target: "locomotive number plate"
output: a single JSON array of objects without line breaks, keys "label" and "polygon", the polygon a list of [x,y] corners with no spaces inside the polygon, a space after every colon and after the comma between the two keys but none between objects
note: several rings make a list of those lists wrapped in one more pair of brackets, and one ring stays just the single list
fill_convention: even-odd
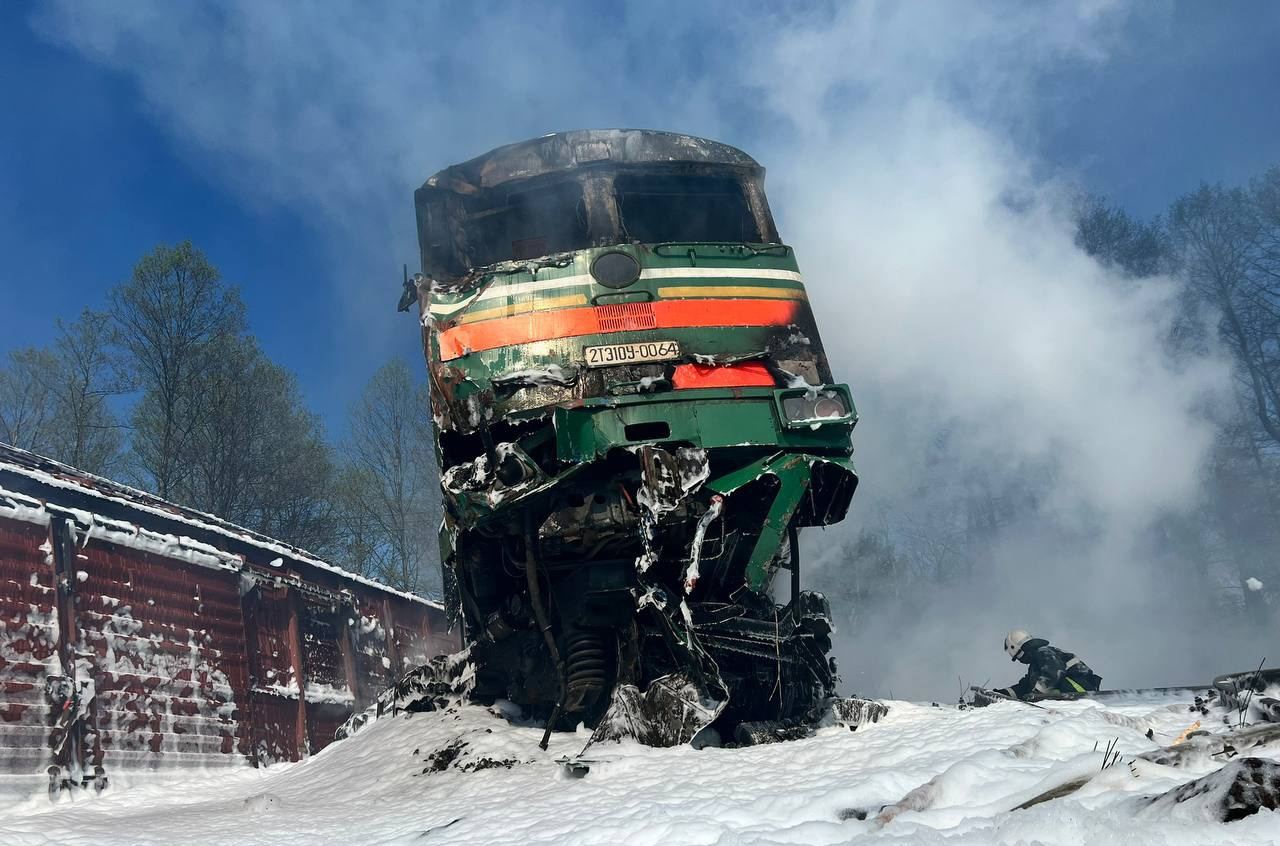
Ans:
[{"label": "locomotive number plate", "polygon": [[596,367],[623,364],[665,361],[678,358],[680,354],[679,342],[671,341],[644,342],[591,346],[585,348],[587,367]]}]

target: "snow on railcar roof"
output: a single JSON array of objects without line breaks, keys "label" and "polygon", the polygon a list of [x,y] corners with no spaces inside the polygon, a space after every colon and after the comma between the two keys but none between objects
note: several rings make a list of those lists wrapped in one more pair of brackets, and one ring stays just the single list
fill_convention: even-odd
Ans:
[{"label": "snow on railcar roof", "polygon": [[277,556],[332,573],[342,578],[415,602],[443,609],[443,604],[422,596],[402,591],[320,559],[301,549],[225,520],[214,515],[169,501],[150,493],[79,469],[11,445],[0,443],[0,494],[12,493],[31,497],[32,491],[11,491],[4,483],[4,474],[12,474],[50,488],[69,490],[136,511],[185,524],[194,528],[252,546]]}]

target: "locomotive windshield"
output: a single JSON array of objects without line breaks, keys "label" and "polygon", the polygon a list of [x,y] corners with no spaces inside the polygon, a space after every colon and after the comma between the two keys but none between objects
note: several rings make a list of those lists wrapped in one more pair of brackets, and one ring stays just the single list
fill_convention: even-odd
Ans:
[{"label": "locomotive windshield", "polygon": [[755,220],[747,203],[741,183],[737,179],[709,176],[637,174],[617,176],[614,181],[614,195],[625,240],[643,243],[674,241],[740,242],[755,243],[762,240]]},{"label": "locomotive windshield", "polygon": [[576,181],[565,181],[526,190],[496,191],[464,200],[466,213],[462,223],[467,235],[468,256],[472,267],[489,265],[500,261],[528,259],[555,253],[581,249],[590,246],[586,213],[581,185]]}]

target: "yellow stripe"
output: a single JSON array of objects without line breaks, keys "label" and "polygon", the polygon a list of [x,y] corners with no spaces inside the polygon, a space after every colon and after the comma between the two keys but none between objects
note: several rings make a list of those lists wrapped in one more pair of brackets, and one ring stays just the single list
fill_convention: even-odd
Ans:
[{"label": "yellow stripe", "polygon": [[585,295],[576,294],[564,296],[547,298],[536,298],[517,303],[509,303],[501,306],[475,311],[469,311],[462,314],[457,323],[461,325],[496,318],[516,316],[522,314],[564,307],[585,305],[587,301]]},{"label": "yellow stripe", "polygon": [[806,300],[804,289],[767,286],[733,286],[710,285],[706,286],[664,286],[658,291],[663,298],[704,298],[743,297]]}]

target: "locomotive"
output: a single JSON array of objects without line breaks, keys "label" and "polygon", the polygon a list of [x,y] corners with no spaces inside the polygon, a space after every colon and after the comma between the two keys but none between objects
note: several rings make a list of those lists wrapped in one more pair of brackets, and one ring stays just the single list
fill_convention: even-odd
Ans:
[{"label": "locomotive", "polygon": [[832,378],[793,251],[779,237],[763,188],[764,169],[741,150],[703,138],[649,130],[588,130],[557,133],[503,147],[438,172],[414,193],[422,271],[407,282],[401,310],[419,305],[444,506],[440,545],[447,609],[469,648],[469,697],[482,702],[508,700],[552,730],[584,724],[659,745],[683,742],[708,724],[734,734],[807,720],[835,693],[830,614],[825,596],[801,589],[798,532],[844,519],[858,481],[851,459],[856,410],[847,387]]}]

